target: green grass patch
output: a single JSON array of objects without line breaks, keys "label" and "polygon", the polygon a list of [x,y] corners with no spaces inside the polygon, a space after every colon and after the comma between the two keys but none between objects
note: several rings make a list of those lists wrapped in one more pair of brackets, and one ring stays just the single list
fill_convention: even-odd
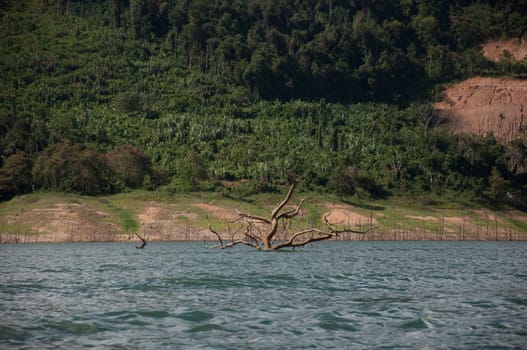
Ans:
[{"label": "green grass patch", "polygon": [[99,198],[98,201],[102,206],[105,209],[114,215],[118,218],[121,226],[127,232],[137,232],[139,229],[139,223],[136,219],[133,211],[129,209],[119,206],[113,201],[109,199],[105,198]]},{"label": "green grass patch", "polygon": [[510,218],[507,218],[508,223],[515,229],[520,231],[523,232],[527,233],[527,222],[525,219],[524,221]]},{"label": "green grass patch", "polygon": [[37,234],[29,225],[25,224],[12,224],[0,223],[0,233],[7,234]]}]

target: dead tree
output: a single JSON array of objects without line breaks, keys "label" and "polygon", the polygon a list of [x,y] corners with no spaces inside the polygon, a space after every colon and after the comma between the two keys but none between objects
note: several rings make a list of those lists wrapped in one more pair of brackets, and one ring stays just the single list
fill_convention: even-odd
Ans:
[{"label": "dead tree", "polygon": [[230,234],[230,241],[223,238],[217,231],[213,230],[209,222],[208,227],[209,231],[217,238],[219,244],[214,247],[222,249],[230,248],[240,244],[246,245],[259,250],[264,250],[268,251],[289,248],[301,247],[314,242],[332,239],[337,237],[342,233],[356,233],[363,234],[373,230],[373,228],[363,231],[359,231],[348,228],[337,230],[328,220],[328,214],[324,218],[326,229],[310,228],[296,232],[280,240],[279,237],[283,236],[280,228],[288,227],[291,225],[279,225],[296,217],[301,213],[304,203],[303,198],[298,205],[286,208],[291,199],[297,184],[296,180],[290,179],[291,184],[285,198],[273,209],[269,218],[245,213],[237,212],[238,217],[233,221],[240,223],[239,228]]},{"label": "dead tree", "polygon": [[141,245],[137,246],[136,245],[136,249],[143,249],[147,244],[146,240],[138,234],[136,233],[134,234],[142,241]]}]

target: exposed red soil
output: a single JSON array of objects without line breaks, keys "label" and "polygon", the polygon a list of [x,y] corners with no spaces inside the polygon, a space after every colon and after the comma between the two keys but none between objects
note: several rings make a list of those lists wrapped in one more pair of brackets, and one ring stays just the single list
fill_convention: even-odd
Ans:
[{"label": "exposed red soil", "polygon": [[352,205],[338,204],[332,204],[327,206],[327,210],[326,217],[328,221],[332,224],[338,225],[342,225],[348,227],[366,227],[369,225],[377,225],[377,219],[372,216],[366,216],[358,213]]},{"label": "exposed red soil", "polygon": [[[492,133],[500,141],[507,143],[517,138],[527,141],[527,80],[517,80],[501,78],[475,77],[454,85],[446,90],[442,101],[435,104],[435,108],[440,111],[442,115],[448,119],[451,132],[469,133],[484,136]],[[496,40],[485,43],[481,48],[483,55],[488,59],[494,62],[498,62],[505,59],[510,59],[514,61],[522,61],[527,60],[527,40],[518,38],[506,40]]]},{"label": "exposed red soil", "polygon": [[527,80],[517,80],[498,78],[476,77],[464,81],[449,88],[445,91],[443,101],[436,103],[435,108],[443,114],[449,121],[448,125],[452,132],[470,133],[483,136],[492,133],[499,140],[506,143],[518,138],[527,141]]},{"label": "exposed red soil", "polygon": [[482,52],[486,58],[494,62],[498,62],[508,56],[512,59],[518,61],[524,61],[527,57],[527,40],[523,39],[517,39],[502,40],[498,40],[492,41],[485,43],[482,47]]},{"label": "exposed red soil", "polygon": [[[86,241],[117,240],[121,241],[131,239],[130,235],[123,233],[119,225],[113,223],[109,220],[110,214],[102,212],[97,208],[86,204],[68,203],[59,203],[49,207],[37,208],[11,215],[7,215],[1,218],[1,222],[18,227],[21,234],[30,233],[24,236],[16,233],[10,234],[2,234],[2,241],[8,241],[19,240],[19,236],[28,241],[35,242],[53,242]],[[82,231],[82,235],[78,234]]]}]

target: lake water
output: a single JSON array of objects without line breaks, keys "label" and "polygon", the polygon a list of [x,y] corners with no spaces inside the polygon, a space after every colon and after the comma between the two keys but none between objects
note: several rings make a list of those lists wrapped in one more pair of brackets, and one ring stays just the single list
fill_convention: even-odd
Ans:
[{"label": "lake water", "polygon": [[294,252],[258,252],[242,246],[229,250],[207,249],[204,243],[149,243],[144,250],[137,250],[133,244],[118,243],[0,245],[0,349],[72,349],[83,348],[124,349],[396,349],[527,349],[527,242],[323,242]]}]

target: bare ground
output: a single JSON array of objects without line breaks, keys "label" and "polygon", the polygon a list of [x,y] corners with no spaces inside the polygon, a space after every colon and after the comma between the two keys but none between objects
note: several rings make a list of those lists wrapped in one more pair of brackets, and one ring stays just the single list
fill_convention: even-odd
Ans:
[{"label": "bare ground", "polygon": [[434,107],[450,120],[448,126],[452,132],[470,133],[483,136],[492,133],[498,139],[504,142],[509,142],[518,138],[527,141],[527,80],[517,80],[498,78],[475,77],[464,81],[449,88],[445,91],[443,101],[436,103]]},{"label": "bare ground", "polygon": [[[57,242],[78,241],[125,240],[131,239],[130,235],[123,233],[120,226],[110,221],[111,214],[102,211],[98,208],[85,203],[81,204],[73,203],[53,203],[49,207],[47,203],[42,203],[42,207],[38,207],[12,214],[0,216],[0,230],[3,242],[7,242],[24,240],[34,242]],[[9,226],[9,230],[4,229]]]},{"label": "bare ground", "polygon": [[496,40],[485,43],[482,47],[482,52],[486,58],[494,62],[498,62],[508,56],[512,59],[518,61],[524,61],[527,57],[527,40],[518,38],[514,38],[507,40]]},{"label": "bare ground", "polygon": [[368,216],[358,213],[355,207],[351,205],[343,204],[327,204],[325,208],[329,211],[325,214],[328,221],[332,224],[350,227],[373,225],[376,225],[378,222],[376,218],[372,216]]},{"label": "bare ground", "polygon": [[[435,104],[435,108],[441,112],[449,121],[449,126],[452,132],[470,133],[484,136],[492,133],[499,140],[506,143],[518,138],[527,141],[527,80],[518,80],[502,78],[475,77],[451,86],[445,91],[443,100]],[[527,40],[515,38],[507,40],[496,40],[485,43],[481,48],[482,53],[487,59],[496,62],[506,59],[514,61],[527,61]]]},{"label": "bare ground", "polygon": [[[407,215],[401,218],[392,218],[385,213],[364,215],[359,209],[351,205],[338,203],[320,203],[324,210],[319,219],[321,224],[325,215],[331,224],[355,229],[375,227],[374,231],[366,235],[343,235],[344,239],[466,239],[493,239],[497,236],[501,239],[527,239],[527,234],[509,223],[513,221],[522,223],[523,227],[527,227],[527,215],[519,212],[501,212],[497,214],[487,210],[470,210],[464,215],[457,216],[447,212],[433,211],[423,215]],[[139,241],[133,232],[125,232],[113,214],[80,199],[78,203],[58,202],[38,202],[16,212],[0,211],[0,243],[49,242]],[[149,241],[214,240],[203,223],[203,215],[220,221],[229,221],[235,218],[235,214],[230,209],[219,204],[207,202],[189,204],[189,208],[184,210],[174,204],[152,201],[141,202],[134,211],[136,218],[140,225],[138,233]],[[411,226],[407,220],[414,222]]]}]

